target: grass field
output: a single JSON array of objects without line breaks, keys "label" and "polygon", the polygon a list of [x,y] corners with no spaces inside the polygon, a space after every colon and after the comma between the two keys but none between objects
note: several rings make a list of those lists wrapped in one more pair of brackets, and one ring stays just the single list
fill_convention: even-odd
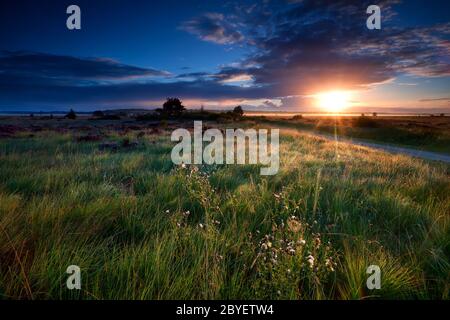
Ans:
[{"label": "grass field", "polygon": [[[292,117],[284,118],[272,116],[262,120],[265,124],[283,127],[287,127],[334,135],[335,134],[343,137],[361,139],[369,141],[378,142],[435,152],[450,154],[450,117],[410,116],[366,116],[362,117],[358,116],[337,117],[331,116],[307,116],[297,119]],[[258,120],[259,117],[252,117]]]},{"label": "grass field", "polygon": [[[399,299],[448,299],[450,278],[450,165],[430,162],[386,153],[289,132],[281,134],[280,171],[276,176],[260,177],[258,165],[201,166],[175,167],[170,160],[171,143],[168,131],[136,138],[135,130],[122,135],[105,129],[109,140],[139,140],[138,148],[116,151],[99,151],[97,141],[77,142],[73,132],[39,131],[31,135],[20,133],[0,140],[0,297],[20,299],[279,299],[357,299],[376,298]],[[370,291],[366,287],[366,268],[371,264],[380,265],[382,273],[382,288]],[[79,265],[82,272],[82,290],[68,290],[65,285],[68,265]]]}]

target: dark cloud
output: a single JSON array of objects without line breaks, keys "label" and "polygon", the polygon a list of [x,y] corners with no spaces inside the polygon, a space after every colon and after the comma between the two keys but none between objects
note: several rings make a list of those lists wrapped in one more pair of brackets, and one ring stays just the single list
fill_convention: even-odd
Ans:
[{"label": "dark cloud", "polygon": [[184,99],[209,99],[213,100],[240,99],[244,97],[251,99],[256,99],[262,96],[266,96],[270,93],[261,88],[251,87],[228,86],[212,81],[195,80],[197,81],[183,81],[163,83],[161,82],[151,82],[139,83],[135,82],[127,83],[115,83],[88,85],[81,85],[69,84],[59,85],[44,83],[32,83],[34,84],[23,83],[19,84],[6,81],[0,81],[0,97],[1,105],[62,105],[66,106],[71,105],[77,105],[86,106],[98,104],[123,104],[132,105],[142,103],[146,101],[162,100],[169,96],[178,96]]},{"label": "dark cloud", "polygon": [[0,53],[0,71],[3,75],[7,75],[21,77],[26,76],[30,78],[39,77],[43,77],[49,79],[58,79],[62,80],[66,79],[91,80],[113,80],[124,79],[147,76],[168,76],[167,72],[151,69],[132,66],[123,64],[111,59],[103,58],[82,58],[31,52],[12,52],[4,51]]},{"label": "dark cloud", "polygon": [[220,44],[232,44],[240,42],[244,40],[244,36],[236,29],[236,26],[231,23],[225,18],[223,14],[217,13],[208,13],[200,17],[188,21],[182,24],[181,28],[186,31],[198,36],[202,40],[214,42]]}]

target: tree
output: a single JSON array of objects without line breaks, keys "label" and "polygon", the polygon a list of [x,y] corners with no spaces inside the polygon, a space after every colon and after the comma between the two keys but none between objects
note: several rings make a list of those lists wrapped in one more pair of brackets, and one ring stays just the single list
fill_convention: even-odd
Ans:
[{"label": "tree", "polygon": [[237,106],[233,109],[233,113],[236,117],[240,117],[239,118],[243,116],[244,112],[241,106]]},{"label": "tree", "polygon": [[170,116],[177,116],[181,115],[185,108],[182,104],[181,100],[177,98],[167,98],[166,102],[163,105],[162,113],[167,115]]},{"label": "tree", "polygon": [[65,117],[69,119],[73,119],[72,120],[76,119],[77,116],[74,110],[72,109],[70,109],[70,110],[66,116]]}]

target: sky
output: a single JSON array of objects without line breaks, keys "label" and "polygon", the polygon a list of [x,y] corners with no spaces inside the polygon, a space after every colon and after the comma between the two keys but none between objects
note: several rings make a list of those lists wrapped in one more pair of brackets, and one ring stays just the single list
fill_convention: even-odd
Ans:
[{"label": "sky", "polygon": [[[344,112],[450,112],[450,2],[437,0],[420,1],[410,0],[333,0],[189,1],[59,0],[1,0],[0,5],[0,111],[45,111],[74,109],[78,111],[121,108],[157,108],[168,97],[179,97],[188,108],[228,109],[240,104],[247,110],[309,112],[329,111],[319,101],[328,92],[346,93]],[[366,7],[376,3],[381,9],[381,30],[368,30]],[[81,30],[68,30],[66,8],[74,3],[81,8]]]}]

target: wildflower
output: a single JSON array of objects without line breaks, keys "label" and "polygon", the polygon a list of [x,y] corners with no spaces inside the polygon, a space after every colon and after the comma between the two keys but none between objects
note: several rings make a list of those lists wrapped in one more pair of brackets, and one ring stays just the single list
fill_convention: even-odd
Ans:
[{"label": "wildflower", "polygon": [[293,232],[299,232],[301,230],[302,224],[298,221],[294,219],[289,219],[287,222],[289,230]]},{"label": "wildflower", "polygon": [[312,268],[314,267],[314,260],[315,260],[313,256],[311,255],[310,254],[307,258],[307,262],[309,263],[311,269]]},{"label": "wildflower", "polygon": [[267,247],[270,248],[272,247],[272,243],[270,242],[271,241],[267,242]]},{"label": "wildflower", "polygon": [[268,247],[266,243],[263,243],[261,246],[261,247],[263,250],[267,250]]},{"label": "wildflower", "polygon": [[289,248],[288,251],[289,254],[294,255],[295,255],[295,251],[296,253],[295,249],[291,248]]},{"label": "wildflower", "polygon": [[333,266],[333,262],[332,262],[331,258],[327,258],[325,261],[325,267],[326,265],[329,269],[329,270],[333,272],[334,270]]},{"label": "wildflower", "polygon": [[302,246],[306,244],[306,241],[303,239],[301,239],[297,241],[297,244],[302,245]]},{"label": "wildflower", "polygon": [[290,274],[291,273],[291,269],[287,269],[287,273]]},{"label": "wildflower", "polygon": [[188,211],[183,212],[182,214],[185,218],[189,217],[190,213],[189,209]]},{"label": "wildflower", "polygon": [[321,241],[319,237],[315,238],[315,245],[317,248],[320,247],[321,243]]},{"label": "wildflower", "polygon": [[202,229],[205,228],[206,225],[205,225],[201,223],[199,223],[199,227]]},{"label": "wildflower", "polygon": [[167,214],[171,213],[170,212],[170,210],[168,209],[164,212]]},{"label": "wildflower", "polygon": [[186,164],[184,163],[182,163],[181,166],[181,168],[185,169],[186,168]]}]

